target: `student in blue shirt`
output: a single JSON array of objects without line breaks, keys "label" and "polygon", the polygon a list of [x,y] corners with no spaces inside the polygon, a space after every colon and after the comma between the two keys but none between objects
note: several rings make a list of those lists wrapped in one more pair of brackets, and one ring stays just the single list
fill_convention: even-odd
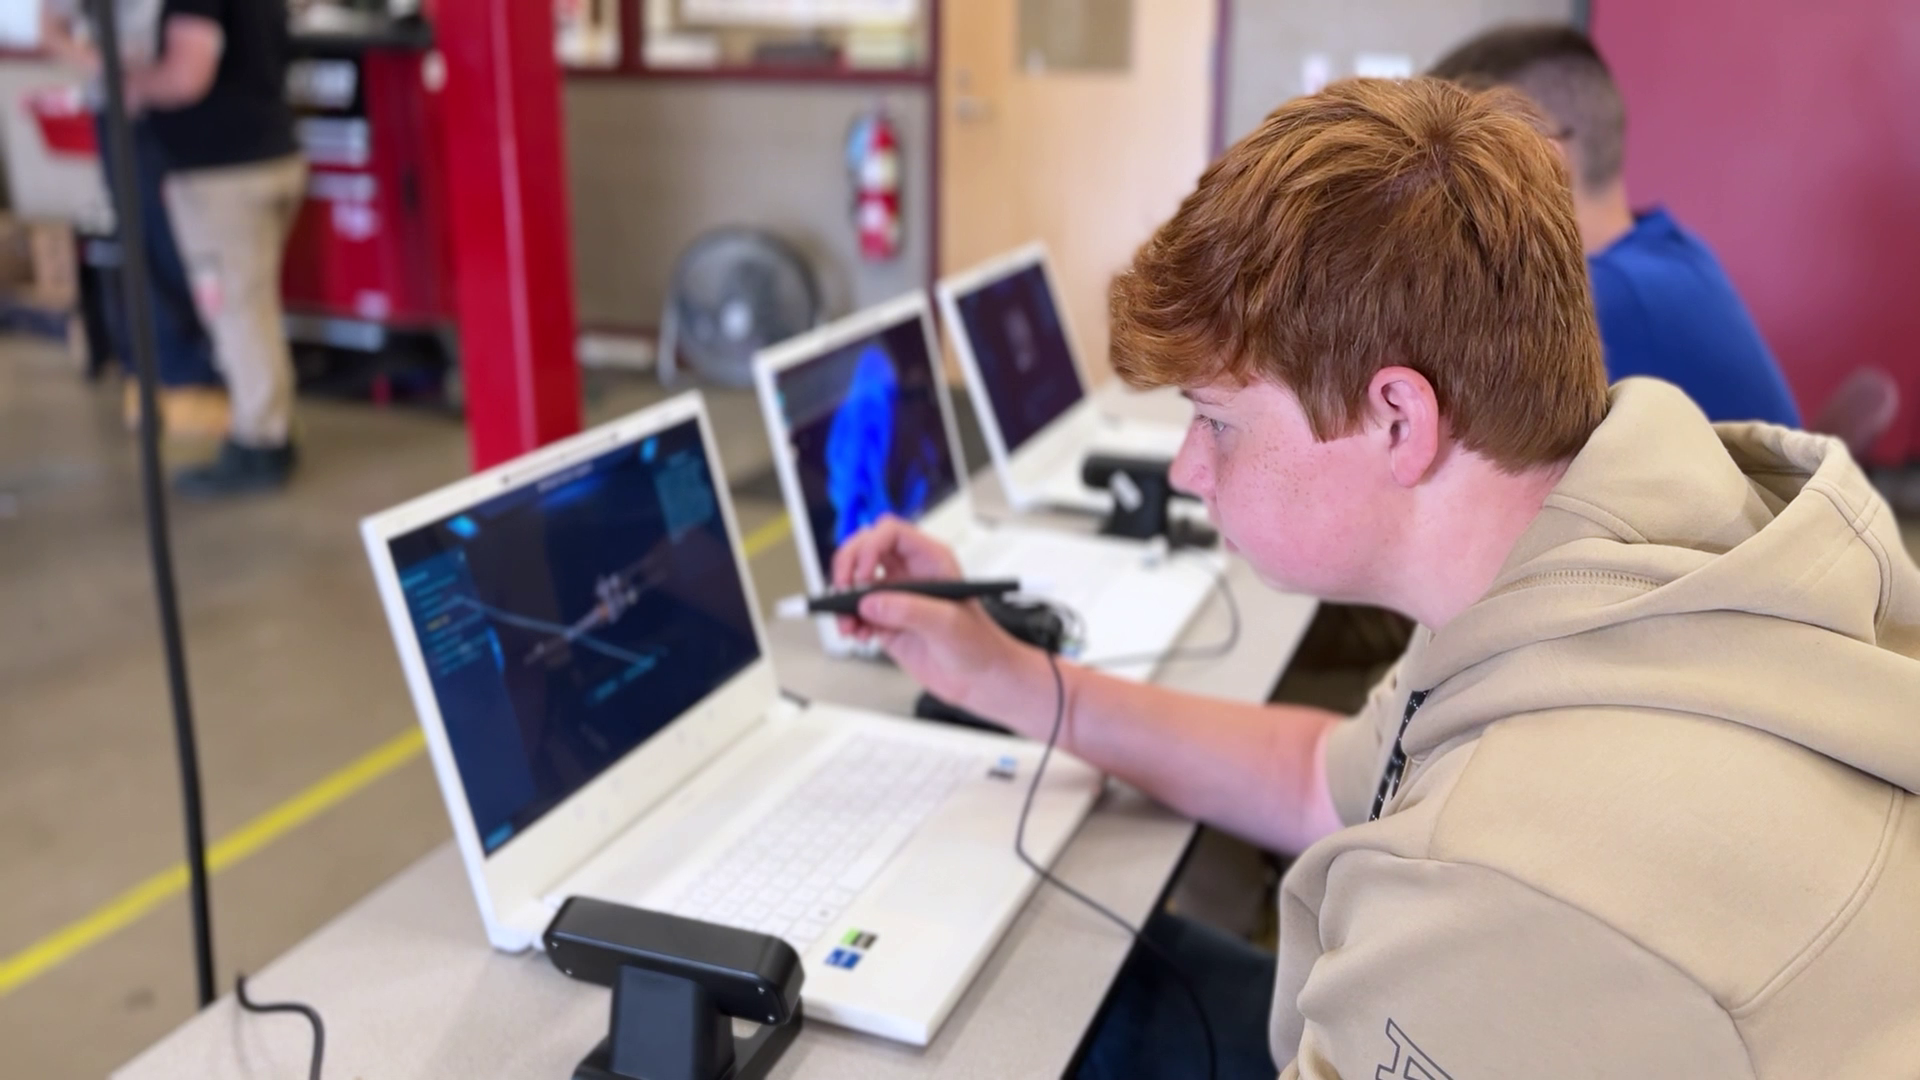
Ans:
[{"label": "student in blue shirt", "polygon": [[1798,428],[1801,417],[1778,365],[1718,260],[1705,244],[1660,208],[1636,214],[1629,204],[1623,178],[1625,116],[1621,95],[1601,56],[1587,36],[1565,25],[1517,25],[1496,29],[1465,43],[1435,64],[1430,74],[1472,86],[1510,85],[1529,96],[1545,115],[1572,168],[1574,205],[1589,264],[1597,317],[1610,381],[1637,375],[1661,378],[1680,386],[1714,421],[1764,420]]}]

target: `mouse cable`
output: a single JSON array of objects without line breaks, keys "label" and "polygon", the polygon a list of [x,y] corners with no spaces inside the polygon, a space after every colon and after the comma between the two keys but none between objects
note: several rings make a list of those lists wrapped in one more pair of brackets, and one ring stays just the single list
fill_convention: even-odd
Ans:
[{"label": "mouse cable", "polygon": [[1150,953],[1170,971],[1186,994],[1199,1021],[1205,1041],[1208,1080],[1217,1079],[1217,1050],[1215,1034],[1199,993],[1185,972],[1162,948],[1117,914],[1061,879],[1030,856],[1024,846],[1028,819],[1046,768],[1061,736],[1066,708],[1066,692],[1057,652],[1048,649],[1047,655],[1056,688],[1056,710],[1051,732],[1029,786],[1019,815],[1014,844],[1016,857],[1043,880],[1110,921],[1128,934],[1135,943]]},{"label": "mouse cable", "polygon": [[309,1080],[320,1080],[324,1053],[325,1029],[322,1019],[317,1010],[303,1003],[257,1003],[250,998],[247,991],[247,976],[241,973],[236,980],[236,998],[242,1009],[252,1013],[294,1013],[304,1016],[312,1026],[313,1040],[309,1073]]}]

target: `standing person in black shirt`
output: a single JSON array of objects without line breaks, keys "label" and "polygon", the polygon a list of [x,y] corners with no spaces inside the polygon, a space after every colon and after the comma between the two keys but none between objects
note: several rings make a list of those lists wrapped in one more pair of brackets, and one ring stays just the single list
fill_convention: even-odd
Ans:
[{"label": "standing person in black shirt", "polygon": [[210,329],[232,402],[230,434],[214,462],[182,472],[175,483],[185,495],[220,496],[281,488],[295,465],[291,429],[295,377],[282,323],[280,275],[286,241],[304,195],[306,167],[295,143],[292,112],[284,96],[289,46],[286,0],[164,0],[161,51],[157,62],[128,72],[129,107],[149,113],[170,167],[166,195],[203,318]]},{"label": "standing person in black shirt", "polygon": [[[213,345],[200,319],[164,197],[165,155],[148,117],[135,117],[131,127],[134,169],[145,234],[162,426],[168,435],[223,437],[228,431],[228,404],[223,384],[215,366]],[[51,56],[87,76],[86,98],[99,126],[104,124],[100,61],[91,20],[83,16],[84,0],[48,0],[42,10],[42,40]],[[123,55],[129,67],[152,63],[157,49],[162,0],[117,0]],[[116,296],[125,283],[110,275],[104,339],[132,375],[133,362],[122,304]],[[139,422],[138,386],[130,377],[125,384],[126,417],[131,427]],[[99,143],[104,161],[112,150],[101,126]]]}]

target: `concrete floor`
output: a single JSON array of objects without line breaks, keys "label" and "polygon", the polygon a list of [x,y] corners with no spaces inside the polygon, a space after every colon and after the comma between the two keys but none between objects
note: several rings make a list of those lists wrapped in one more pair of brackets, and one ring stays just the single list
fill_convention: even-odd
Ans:
[{"label": "concrete floor", "polygon": [[[62,350],[18,338],[0,340],[0,882],[0,959],[8,958],[181,859],[177,779],[132,438],[120,427],[118,386],[86,387]],[[359,518],[464,474],[465,432],[453,419],[418,412],[304,401],[302,470],[288,496],[224,505],[172,504],[175,548],[201,747],[209,837],[218,839],[416,723],[355,527]],[[235,971],[257,969],[450,835],[443,804],[423,756],[214,879],[215,958],[225,987]],[[60,1078],[102,1076],[182,1021],[194,1007],[187,908],[180,898],[0,999],[0,1075]],[[769,460],[761,419],[750,394],[709,394],[724,459],[735,481],[763,472]],[[627,379],[590,387],[590,418],[615,416],[662,396],[651,380]],[[791,543],[779,543],[756,559],[752,570],[764,597],[798,591],[799,569]],[[781,512],[768,498],[745,497],[737,504],[743,530],[753,530]],[[209,447],[169,447],[181,461]],[[478,924],[465,907],[446,917]]]},{"label": "concrete floor", "polygon": [[[0,882],[0,961],[11,956],[180,860],[178,794],[132,440],[120,425],[118,387],[86,387],[61,349],[22,339],[0,339]],[[287,496],[226,505],[173,504],[174,538],[203,756],[209,836],[221,837],[415,724],[355,526],[360,517],[451,480],[465,471],[464,431],[452,419],[411,411],[303,402],[304,468]],[[419,758],[215,878],[213,900],[220,977],[261,966],[450,835],[445,812],[424,758]],[[24,1077],[99,1077],[178,1024],[193,1008],[187,905],[178,898],[0,999],[0,1073]],[[765,478],[768,453],[758,412],[748,394],[710,394],[729,477],[750,492],[735,495],[743,529],[754,530],[780,513]],[[590,417],[614,416],[661,396],[649,379],[590,384]],[[801,579],[790,542],[760,554],[752,568],[763,598],[798,591]],[[479,926],[470,907],[446,912],[447,919]],[[208,448],[171,447],[177,458]]]}]

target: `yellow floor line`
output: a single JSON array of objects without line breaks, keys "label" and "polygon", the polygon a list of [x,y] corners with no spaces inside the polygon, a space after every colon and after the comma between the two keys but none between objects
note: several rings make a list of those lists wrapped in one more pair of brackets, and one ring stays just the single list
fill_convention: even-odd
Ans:
[{"label": "yellow floor line", "polygon": [[[354,762],[270,810],[214,844],[207,854],[210,870],[217,873],[241,861],[417,757],[424,747],[424,737],[417,727],[391,739]],[[187,870],[184,861],[150,877],[98,909],[0,962],[0,998],[5,996],[137,920],[188,888]]]},{"label": "yellow floor line", "polygon": [[[417,727],[393,738],[351,764],[273,808],[213,845],[208,854],[210,871],[216,873],[233,866],[417,757],[424,748],[424,737]],[[5,996],[122,929],[187,889],[188,875],[184,861],[146,879],[98,909],[0,962],[0,998]],[[790,536],[791,522],[784,513],[749,533],[743,545],[748,558],[755,558]]]},{"label": "yellow floor line", "polygon": [[791,532],[791,521],[785,513],[749,533],[743,545],[746,556],[750,559],[755,558],[789,536]]}]

